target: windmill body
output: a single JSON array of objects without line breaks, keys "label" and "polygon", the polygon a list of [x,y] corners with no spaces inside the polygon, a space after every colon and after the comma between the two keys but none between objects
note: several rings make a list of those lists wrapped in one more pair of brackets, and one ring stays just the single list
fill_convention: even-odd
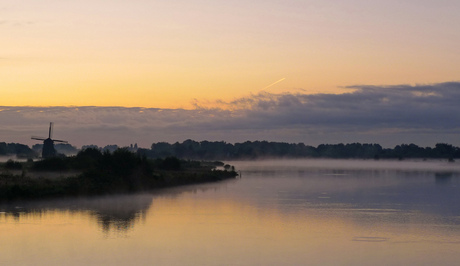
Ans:
[{"label": "windmill body", "polygon": [[42,140],[43,142],[42,154],[42,158],[46,158],[53,157],[57,155],[57,153],[54,147],[54,142],[67,143],[69,143],[67,141],[59,140],[52,139],[53,125],[52,121],[50,124],[49,131],[49,136],[48,138],[36,137],[32,137],[32,139],[38,140]]}]

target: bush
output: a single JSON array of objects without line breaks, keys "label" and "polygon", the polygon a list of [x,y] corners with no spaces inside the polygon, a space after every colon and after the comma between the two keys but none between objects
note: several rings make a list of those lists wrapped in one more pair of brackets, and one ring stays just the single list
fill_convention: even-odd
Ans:
[{"label": "bush", "polygon": [[6,169],[17,170],[22,170],[23,167],[21,163],[19,162],[14,161],[10,159],[6,162],[5,167]]},{"label": "bush", "polygon": [[167,170],[180,170],[181,168],[181,162],[178,158],[174,157],[166,157],[160,164],[160,169]]},{"label": "bush", "polygon": [[49,158],[47,158],[40,161],[35,162],[33,167],[35,170],[44,171],[58,171],[67,170],[70,168],[69,163],[67,158],[53,157]]}]

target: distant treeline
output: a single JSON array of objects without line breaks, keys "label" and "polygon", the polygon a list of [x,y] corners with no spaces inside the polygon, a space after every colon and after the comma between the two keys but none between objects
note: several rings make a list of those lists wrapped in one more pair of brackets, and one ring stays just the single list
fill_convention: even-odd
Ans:
[{"label": "distant treeline", "polygon": [[[54,145],[54,146],[57,152],[57,153],[67,155],[76,155],[79,151],[80,150],[70,144],[60,143],[58,143]],[[43,146],[43,144],[36,144],[32,146],[32,150],[38,154],[42,154],[41,153]]]},{"label": "distant treeline", "polygon": [[[10,143],[0,142],[0,156],[6,156],[10,155],[12,156],[16,155],[17,157],[24,158],[35,158],[40,156],[43,147],[43,144],[34,144],[31,149],[28,145],[16,143]],[[76,147],[70,144],[58,143],[54,145],[54,146],[58,154],[66,155],[67,156],[76,155],[80,150]],[[84,145],[81,150],[90,148],[94,148],[102,151],[106,151],[113,152],[118,149],[123,148],[116,145],[108,145],[103,147],[99,147],[95,145]],[[137,145],[128,147],[123,147],[131,151],[135,152],[137,149]]]},{"label": "distant treeline", "polygon": [[15,143],[10,143],[0,142],[0,155],[15,155],[19,157],[30,158],[36,157],[38,155],[28,146],[23,144]]},{"label": "distant treeline", "polygon": [[[233,144],[222,141],[203,141],[199,142],[191,140],[187,140],[181,143],[177,142],[172,144],[164,142],[153,143],[150,149],[138,148],[136,144],[125,147],[129,151],[138,153],[150,158],[164,158],[170,156],[178,157],[182,159],[205,160],[223,160],[269,158],[343,158],[374,159],[435,158],[442,158],[449,159],[460,158],[460,148],[454,146],[449,144],[441,143],[436,144],[434,148],[430,147],[420,147],[414,144],[406,144],[398,145],[393,148],[383,148],[378,144],[363,144],[359,143],[343,144],[322,144],[315,147],[299,143],[294,143],[259,141],[249,141]],[[17,155],[23,157],[33,157],[39,154],[40,145],[34,145],[32,150],[27,145],[13,143],[7,144],[3,142],[0,145],[0,155]],[[59,153],[68,154],[75,154],[79,151],[69,144],[57,144],[55,146]],[[89,148],[112,152],[119,148],[117,145],[108,145],[104,147],[99,147],[95,145],[87,145],[82,147],[82,150]]]},{"label": "distant treeline", "polygon": [[434,148],[428,147],[423,148],[413,144],[405,144],[399,145],[394,148],[383,148],[378,144],[363,144],[359,143],[343,144],[322,144],[316,147],[306,145],[302,143],[293,144],[289,143],[279,142],[257,141],[231,144],[222,141],[218,142],[200,141],[187,140],[181,143],[177,142],[173,144],[162,142],[152,144],[151,149],[138,149],[138,153],[145,155],[152,158],[158,158],[170,156],[174,156],[181,158],[208,160],[250,159],[265,158],[346,158],[373,159],[433,158],[445,158],[447,159],[460,158],[460,149],[449,144],[439,143]]}]

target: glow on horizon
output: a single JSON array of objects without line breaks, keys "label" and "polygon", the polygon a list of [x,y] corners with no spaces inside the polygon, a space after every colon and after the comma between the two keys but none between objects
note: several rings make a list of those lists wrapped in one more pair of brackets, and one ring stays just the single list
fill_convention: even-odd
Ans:
[{"label": "glow on horizon", "polygon": [[341,87],[359,84],[379,85],[433,83],[457,80],[460,69],[460,55],[458,51],[460,18],[457,14],[460,9],[459,1],[368,1],[358,0],[340,1],[336,0],[322,1],[235,1],[231,3],[224,1],[114,1],[109,4],[105,1],[57,1],[53,0],[16,2],[8,0],[0,4],[0,93],[0,106],[113,106],[175,108],[193,108],[193,99],[228,100],[260,91],[274,77],[284,77],[283,83],[276,82],[276,91],[291,91],[302,89],[307,93],[339,93],[345,90]]}]

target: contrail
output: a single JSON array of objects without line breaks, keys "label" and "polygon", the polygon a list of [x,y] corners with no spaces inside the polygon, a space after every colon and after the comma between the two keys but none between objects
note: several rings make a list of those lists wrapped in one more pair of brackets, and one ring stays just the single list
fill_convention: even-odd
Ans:
[{"label": "contrail", "polygon": [[273,86],[278,83],[286,79],[287,78],[283,78],[269,85],[262,89],[262,91],[272,86]]}]

